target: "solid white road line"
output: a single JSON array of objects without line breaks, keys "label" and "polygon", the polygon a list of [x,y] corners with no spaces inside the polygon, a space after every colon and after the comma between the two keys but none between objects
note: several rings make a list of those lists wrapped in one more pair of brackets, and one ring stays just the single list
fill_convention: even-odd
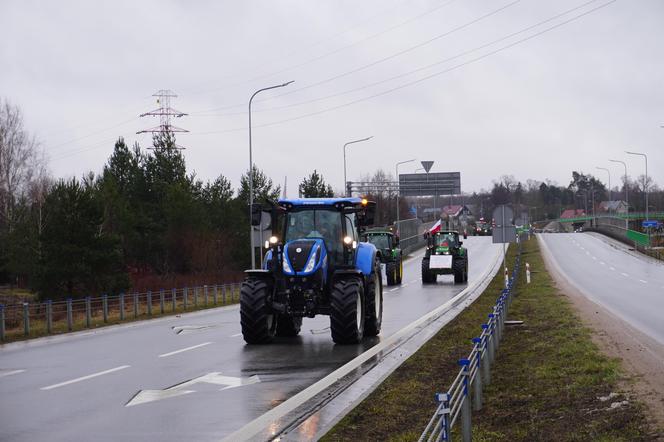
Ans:
[{"label": "solid white road line", "polygon": [[170,356],[184,352],[198,348],[211,344],[213,342],[207,342],[205,343],[204,343],[185,348],[159,355],[158,357],[161,358]]},{"label": "solid white road line", "polygon": [[27,371],[24,369],[17,369],[19,370],[15,370],[4,372],[0,372],[0,378],[17,374]]},{"label": "solid white road line", "polygon": [[81,377],[71,380],[41,388],[41,390],[49,390],[57,388],[82,381],[90,379],[107,374],[122,370],[131,367],[128,365],[124,365],[118,367]]}]

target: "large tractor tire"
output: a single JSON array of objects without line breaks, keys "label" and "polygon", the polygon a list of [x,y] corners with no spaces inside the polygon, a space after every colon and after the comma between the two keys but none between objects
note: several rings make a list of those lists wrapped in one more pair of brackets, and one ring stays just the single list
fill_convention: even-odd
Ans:
[{"label": "large tractor tire", "polygon": [[280,337],[293,337],[297,336],[300,332],[302,323],[302,317],[294,317],[289,315],[279,314],[277,318],[277,322],[276,335]]},{"label": "large tractor tire", "polygon": [[422,283],[426,284],[433,283],[436,281],[436,275],[432,273],[430,269],[429,268],[429,259],[427,258],[423,258],[422,260],[421,269],[422,279]]},{"label": "large tractor tire", "polygon": [[402,283],[403,275],[403,258],[401,254],[398,259],[398,261],[397,270],[398,270],[396,282],[397,284],[401,284]]},{"label": "large tractor tire", "polygon": [[262,280],[253,278],[249,278],[243,282],[240,294],[240,303],[241,327],[244,340],[249,344],[264,344],[270,342],[275,335],[277,324],[277,315],[269,309],[267,302],[271,292],[271,288],[268,283]]},{"label": "large tractor tire", "polygon": [[390,286],[397,284],[397,267],[395,262],[387,262],[386,267],[387,285]]},{"label": "large tractor tire", "polygon": [[453,263],[454,283],[463,283],[467,279],[467,275],[466,277],[467,271],[466,260],[462,258],[454,259]]},{"label": "large tractor tire", "polygon": [[383,310],[383,300],[382,279],[380,263],[376,261],[373,274],[370,276],[365,294],[366,306],[366,317],[364,327],[364,334],[367,336],[375,336],[379,334],[381,330]]},{"label": "large tractor tire", "polygon": [[332,339],[335,343],[342,344],[354,344],[359,343],[362,339],[364,334],[365,316],[365,307],[364,300],[363,285],[360,279],[355,277],[338,279],[333,285],[330,295],[330,319]]}]

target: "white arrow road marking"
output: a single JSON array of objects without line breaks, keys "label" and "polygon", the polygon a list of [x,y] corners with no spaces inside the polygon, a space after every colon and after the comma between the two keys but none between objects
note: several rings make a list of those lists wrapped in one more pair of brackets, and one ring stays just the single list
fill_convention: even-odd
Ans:
[{"label": "white arrow road marking", "polygon": [[199,383],[206,383],[216,385],[225,385],[218,391],[259,383],[260,379],[258,375],[254,375],[248,378],[235,377],[222,375],[221,372],[213,372],[202,376],[162,390],[141,390],[124,406],[127,407],[184,395],[194,393],[196,390],[188,390],[187,388]]},{"label": "white arrow road marking", "polygon": [[9,376],[21,373],[27,371],[24,369],[20,369],[16,370],[7,370],[9,371],[0,370],[0,378],[3,377]]},{"label": "white arrow road marking", "polygon": [[118,367],[88,375],[71,380],[52,385],[46,387],[42,387],[41,390],[49,390],[75,383],[94,378],[100,376],[108,374],[125,369],[131,367],[128,365],[124,365]]},{"label": "white arrow road marking", "polygon": [[218,327],[218,325],[186,325],[182,326],[171,326],[172,330],[177,334],[185,334],[208,329]]},{"label": "white arrow road marking", "polygon": [[195,349],[212,344],[212,342],[207,342],[205,343],[204,343],[192,346],[178,350],[167,353],[162,354],[157,357],[161,358],[171,356],[177,354]]}]

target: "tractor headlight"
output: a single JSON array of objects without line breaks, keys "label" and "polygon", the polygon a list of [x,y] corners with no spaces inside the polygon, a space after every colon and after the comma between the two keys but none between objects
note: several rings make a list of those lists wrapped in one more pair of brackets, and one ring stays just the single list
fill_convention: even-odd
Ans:
[{"label": "tractor headlight", "polygon": [[304,273],[308,273],[312,271],[314,269],[316,262],[318,247],[314,247],[311,252],[311,255],[305,267],[304,272]]},{"label": "tractor headlight", "polygon": [[273,244],[273,245],[277,243],[278,242],[278,238],[275,236],[271,236],[269,239],[269,244]]},{"label": "tractor headlight", "polygon": [[353,240],[350,236],[347,236],[343,238],[343,242],[348,246],[352,244]]},{"label": "tractor headlight", "polygon": [[291,274],[294,272],[288,262],[288,260],[284,257],[283,256],[282,263],[282,269],[284,273]]}]

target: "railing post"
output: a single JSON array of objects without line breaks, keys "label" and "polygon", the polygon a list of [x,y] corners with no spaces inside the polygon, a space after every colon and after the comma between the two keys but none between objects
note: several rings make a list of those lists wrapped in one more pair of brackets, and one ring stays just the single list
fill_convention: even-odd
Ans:
[{"label": "railing post", "polygon": [[90,328],[91,326],[91,301],[90,296],[86,296],[85,300],[86,312],[86,328]]},{"label": "railing post", "polygon": [[482,409],[482,372],[481,342],[481,338],[477,337],[472,339],[473,344],[474,342],[475,351],[476,367],[474,379],[472,380],[473,390],[473,408],[476,412]]},{"label": "railing post", "polygon": [[194,287],[194,308],[197,308],[198,304],[198,286]]},{"label": "railing post", "polygon": [[160,289],[160,295],[159,293],[160,299],[160,314],[163,315],[164,313],[165,294],[164,289]]},{"label": "railing post", "polygon": [[216,283],[213,287],[213,300],[215,307],[218,303],[218,287]]},{"label": "railing post", "polygon": [[135,292],[133,295],[133,309],[134,319],[138,318],[138,310],[139,312],[138,305],[138,297],[139,299],[138,293]]},{"label": "railing post", "polygon": [[151,291],[147,291],[146,299],[147,305],[147,314],[148,316],[152,316],[152,293]]},{"label": "railing post", "polygon": [[227,287],[225,283],[223,286],[222,284],[222,304],[226,305],[227,303]]},{"label": "railing post", "polygon": [[208,304],[208,286],[206,285],[205,284],[203,289],[204,291],[204,304],[206,308]]},{"label": "railing post", "polygon": [[446,442],[450,440],[450,418],[449,395],[446,393],[437,393],[435,396],[436,401],[440,404],[438,411],[438,413],[440,416],[440,426],[441,430],[440,435],[440,440]]},{"label": "railing post", "polygon": [[120,310],[119,315],[120,321],[124,321],[125,317],[125,294],[124,292],[119,294],[119,308]]},{"label": "railing post", "polygon": [[30,326],[29,307],[29,303],[25,302],[23,304],[23,312],[24,332],[25,336],[29,336],[30,332]]},{"label": "railing post", "polygon": [[5,308],[3,304],[0,304],[0,342],[4,342],[5,338]]},{"label": "railing post", "polygon": [[461,359],[457,362],[462,366],[463,382],[463,391],[461,409],[462,438],[463,442],[471,442],[472,438],[471,419],[471,408],[469,391],[470,363],[469,359]]},{"label": "railing post", "polygon": [[73,317],[72,304],[72,300],[71,298],[67,298],[66,302],[67,308],[67,325],[68,331],[72,332],[73,326]]},{"label": "railing post", "polygon": [[482,357],[483,361],[482,365],[484,376],[484,384],[489,385],[491,381],[490,368],[491,362],[489,352],[489,341],[488,343],[490,337],[488,324],[482,324],[483,333],[482,336]]},{"label": "railing post", "polygon": [[183,289],[183,308],[186,312],[187,309],[188,303],[188,289],[189,288],[185,287]]},{"label": "railing post", "polygon": [[174,312],[176,311],[177,303],[177,292],[176,288],[172,288],[171,293],[171,298],[172,312]]},{"label": "railing post", "polygon": [[489,327],[489,334],[490,338],[489,343],[489,357],[491,362],[493,363],[495,356],[496,347],[495,336],[495,317],[493,313],[488,315],[489,319],[488,323]]},{"label": "railing post", "polygon": [[108,322],[108,298],[107,294],[103,294],[102,297],[103,317],[103,322],[106,323]]},{"label": "railing post", "polygon": [[46,305],[46,317],[47,329],[47,333],[50,334],[52,333],[52,302],[51,300],[47,300]]}]

